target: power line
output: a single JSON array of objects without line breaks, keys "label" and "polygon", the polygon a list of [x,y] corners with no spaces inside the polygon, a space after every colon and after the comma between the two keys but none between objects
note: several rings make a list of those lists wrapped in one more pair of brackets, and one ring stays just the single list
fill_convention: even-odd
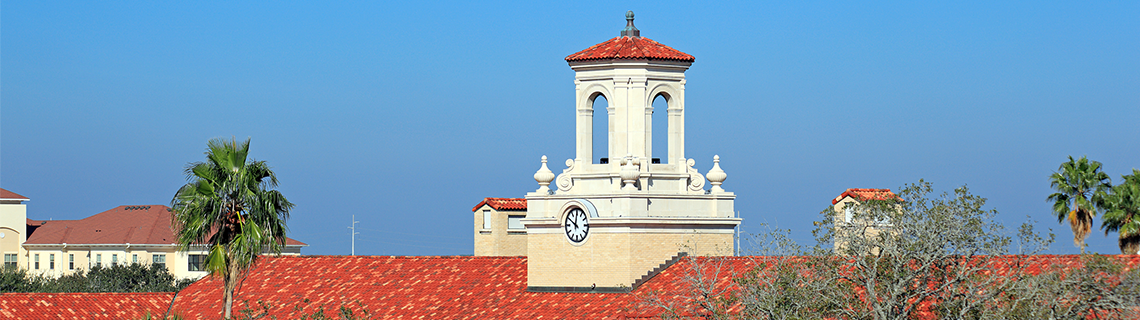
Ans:
[{"label": "power line", "polygon": [[396,233],[396,235],[413,236],[429,237],[436,238],[444,238],[459,239],[470,240],[472,237],[453,237],[434,235],[425,235],[425,233],[411,233],[391,231],[377,230],[376,229],[360,228],[360,230],[381,232],[382,233]]},{"label": "power line", "polygon": [[419,245],[403,243],[399,243],[380,240],[373,239],[369,238],[365,238],[361,240],[363,240],[376,243],[380,243],[399,246],[407,246],[427,248],[441,249],[452,250],[456,250],[456,247],[445,247],[433,246]]},{"label": "power line", "polygon": [[[402,241],[413,243],[430,244],[436,244],[449,245],[462,244],[462,242],[454,241],[449,242],[445,241],[445,242],[430,241],[420,240],[405,238],[398,238]],[[374,237],[370,234],[369,236],[359,237],[363,240],[367,240],[369,239],[376,240],[387,240],[386,238],[378,237]]]}]

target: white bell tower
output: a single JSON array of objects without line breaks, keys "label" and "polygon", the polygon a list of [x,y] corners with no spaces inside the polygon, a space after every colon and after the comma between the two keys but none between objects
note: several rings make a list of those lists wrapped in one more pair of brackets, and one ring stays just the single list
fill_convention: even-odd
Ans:
[{"label": "white bell tower", "polygon": [[[733,210],[734,194],[720,187],[726,176],[715,155],[707,176],[712,186],[705,190],[705,177],[694,167],[696,160],[684,158],[685,72],[696,59],[692,56],[644,37],[633,25],[633,12],[626,12],[627,25],[619,36],[566,57],[566,61],[575,72],[576,158],[566,160],[566,168],[556,176],[549,169],[544,155],[541,167],[534,177],[541,187],[527,195],[527,216],[522,221],[527,230],[528,286],[531,291],[574,291],[597,292],[631,290],[651,275],[650,271],[684,253],[703,256],[732,255],[734,229],[741,222]],[[667,154],[667,159],[652,159],[652,133],[655,129],[668,131]],[[592,154],[594,134],[607,134],[609,150],[605,158]],[[656,111],[668,116],[668,128],[653,128],[651,120]],[[599,94],[607,98],[606,114],[595,114],[593,102]],[[608,132],[593,132],[594,117],[602,117],[608,124]],[[668,110],[654,110],[652,103],[657,96],[665,97]]]}]

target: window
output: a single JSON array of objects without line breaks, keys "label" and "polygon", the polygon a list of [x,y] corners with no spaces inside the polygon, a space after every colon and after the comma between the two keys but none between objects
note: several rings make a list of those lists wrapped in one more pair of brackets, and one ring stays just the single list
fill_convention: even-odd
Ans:
[{"label": "window", "polygon": [[483,210],[483,229],[491,229],[491,221],[492,215],[489,210]]},{"label": "window", "polygon": [[38,269],[37,270],[40,268],[39,261],[40,254],[34,254],[34,269]]},{"label": "window", "polygon": [[50,270],[54,270],[55,264],[55,255],[53,254],[49,254],[49,268]]},{"label": "window", "polygon": [[74,264],[74,254],[69,254],[69,270],[73,270],[75,269]]},{"label": "window", "polygon": [[671,162],[668,156],[668,103],[669,97],[664,93],[659,93],[653,98],[652,105],[651,121],[646,123],[651,134],[647,138],[651,139],[651,149],[652,156],[650,160],[650,164],[667,163]]},{"label": "window", "polygon": [[853,218],[854,210],[854,208],[850,206],[852,205],[850,204],[846,204],[844,210],[844,222],[849,223],[851,223]]},{"label": "window", "polygon": [[4,254],[4,266],[7,267],[14,267],[12,268],[18,267],[18,261],[17,254]]},{"label": "window", "polygon": [[508,216],[508,229],[524,229],[524,227],[522,223],[521,224],[521,219],[525,218],[525,215],[512,215]]},{"label": "window", "polygon": [[591,160],[595,159],[599,162],[593,162],[596,164],[600,163],[603,164],[611,160],[620,163],[620,159],[609,159],[609,135],[610,117],[608,108],[609,104],[606,97],[599,93],[595,96],[590,98],[591,104],[591,142],[592,146],[591,151],[592,155]]},{"label": "window", "polygon": [[188,256],[188,271],[205,271],[205,267],[204,269],[206,259],[206,255],[192,254]]},{"label": "window", "polygon": [[152,260],[153,264],[159,265],[165,267],[166,262],[165,255],[163,254],[157,254],[153,255]]},{"label": "window", "polygon": [[882,216],[876,223],[879,225],[886,226],[890,226],[892,225],[891,220],[889,216]]},{"label": "window", "polygon": [[138,254],[132,254],[132,264],[138,264]]},{"label": "window", "polygon": [[117,254],[112,254],[111,266],[114,266],[118,264]]},{"label": "window", "polygon": [[96,266],[101,266],[102,263],[101,254],[96,254],[96,258],[94,264]]}]

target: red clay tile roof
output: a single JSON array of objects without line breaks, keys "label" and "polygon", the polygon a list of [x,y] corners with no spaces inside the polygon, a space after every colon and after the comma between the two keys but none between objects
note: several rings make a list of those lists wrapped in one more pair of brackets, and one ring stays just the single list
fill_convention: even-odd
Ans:
[{"label": "red clay tile roof", "polygon": [[889,189],[856,188],[850,188],[834,199],[833,198],[832,205],[836,204],[844,198],[847,197],[851,197],[861,201],[872,199],[876,200],[901,199]]},{"label": "red clay tile roof", "polygon": [[[312,313],[323,305],[332,317],[341,305],[357,309],[359,304],[372,314],[389,319],[616,319],[630,307],[630,294],[543,293],[526,292],[527,263],[525,257],[400,257],[378,256],[304,256],[300,257],[272,257],[263,259],[245,280],[235,300],[235,309],[246,307],[244,301],[264,301],[276,306],[268,313],[271,318],[290,319]],[[209,276],[185,288],[174,302],[173,311],[189,319],[217,319],[221,313],[221,281],[215,277]]]},{"label": "red clay tile roof", "polygon": [[23,201],[30,200],[26,197],[18,194],[2,188],[0,188],[0,199],[7,200],[25,200]]},{"label": "red clay tile roof", "polygon": [[695,61],[695,57],[647,38],[641,37],[617,37],[565,57],[566,62],[609,59],[632,59],[665,60],[691,62]]},{"label": "red clay tile roof", "polygon": [[[177,241],[172,228],[170,208],[163,205],[134,205],[132,206],[120,206],[81,220],[58,220],[46,221],[27,239],[26,244],[141,244],[173,244]],[[285,245],[305,245],[304,243],[288,238]]]},{"label": "red clay tile roof", "polygon": [[527,203],[526,199],[520,198],[486,198],[472,209],[473,213],[486,204],[490,206],[495,210],[500,211],[525,211],[527,208]]},{"label": "red clay tile roof", "polygon": [[171,293],[1,293],[0,298],[0,318],[15,320],[48,319],[56,320],[61,319],[142,319],[148,312],[156,318],[161,318],[168,308],[175,294]]},{"label": "red clay tile roof", "polygon": [[[653,318],[661,314],[661,309],[642,303],[653,295],[677,302],[693,297],[685,279],[702,267],[705,275],[716,274],[717,287],[727,288],[721,295],[731,295],[737,278],[774,257],[687,257],[666,269],[630,293],[559,293],[527,291],[527,259],[523,257],[400,257],[378,256],[303,256],[299,257],[271,257],[262,260],[244,281],[235,300],[235,311],[259,301],[272,305],[268,316],[289,319],[311,314],[321,307],[331,316],[343,305],[358,311],[362,308],[383,318],[402,319],[612,319]],[[217,319],[221,313],[221,281],[209,275],[181,291],[173,305],[174,312],[191,319]],[[1082,264],[1079,255],[1063,256],[1030,256],[1027,263],[1039,265],[1054,263],[1070,268]],[[998,261],[993,269],[995,274],[1008,274],[1014,261],[1004,264]],[[1140,256],[1122,256],[1130,269],[1140,265]],[[698,316],[698,310],[677,309],[685,317]],[[729,310],[739,310],[740,305],[732,305]],[[1029,268],[1027,272],[1038,272],[1040,268]]]}]

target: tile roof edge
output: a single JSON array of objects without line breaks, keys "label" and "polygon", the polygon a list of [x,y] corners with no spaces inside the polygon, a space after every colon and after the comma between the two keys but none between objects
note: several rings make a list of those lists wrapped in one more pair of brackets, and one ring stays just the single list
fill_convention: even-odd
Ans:
[{"label": "tile roof edge", "polygon": [[397,256],[375,255],[302,255],[298,256],[272,256],[267,258],[276,259],[287,259],[310,258],[348,258],[371,259],[467,259],[471,258],[476,259],[526,259],[526,256],[477,256],[469,255],[447,256]]},{"label": "tile roof edge", "polygon": [[13,200],[26,201],[30,201],[30,198],[0,187],[0,200]]},{"label": "tile roof edge", "polygon": [[472,212],[477,212],[481,207],[486,206],[490,206],[497,211],[522,211],[526,209],[498,208],[497,208],[491,203],[498,201],[515,201],[526,202],[526,198],[502,198],[490,197],[486,197],[474,207],[472,208]]}]

